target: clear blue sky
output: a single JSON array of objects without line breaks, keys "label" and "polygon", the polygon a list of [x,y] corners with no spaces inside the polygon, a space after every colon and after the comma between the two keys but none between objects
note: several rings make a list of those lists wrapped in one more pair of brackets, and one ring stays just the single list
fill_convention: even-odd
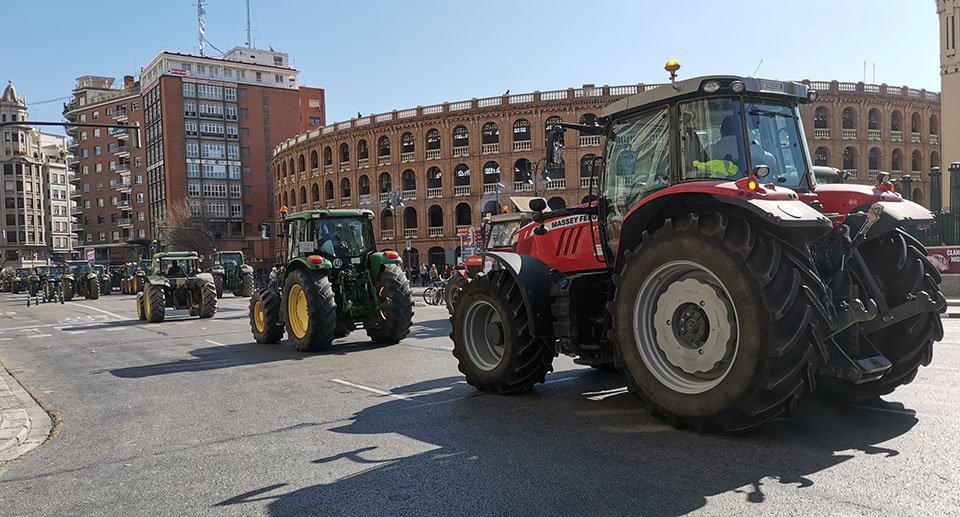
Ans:
[{"label": "clear blue sky", "polygon": [[[455,2],[434,0],[370,1],[251,0],[255,46],[289,52],[303,84],[327,89],[328,123],[364,114],[470,98],[576,86],[664,81],[663,62],[674,57],[682,63],[681,77],[715,73],[752,74],[763,59],[757,75],[783,79],[862,80],[864,61],[868,61],[867,80],[871,81],[876,62],[876,81],[939,91],[938,24],[933,0],[815,0],[784,2],[767,0],[681,1],[615,0],[591,1],[576,0]],[[13,79],[23,96],[34,102],[68,95],[78,75],[113,75],[136,74],[160,49],[197,53],[196,0],[117,0],[71,1],[36,0],[1,3],[0,80]],[[245,41],[244,0],[207,0],[206,38],[223,52]],[[30,107],[33,120],[60,120],[61,102]]]}]

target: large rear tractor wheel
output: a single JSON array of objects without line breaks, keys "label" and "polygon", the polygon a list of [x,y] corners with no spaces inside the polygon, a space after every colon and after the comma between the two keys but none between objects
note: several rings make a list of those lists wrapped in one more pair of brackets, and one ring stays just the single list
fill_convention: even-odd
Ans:
[{"label": "large rear tractor wheel", "polygon": [[455,305],[459,299],[463,287],[467,285],[468,280],[459,274],[455,272],[448,282],[444,293],[445,299],[444,301],[450,315],[453,314]]},{"label": "large rear tractor wheel", "polygon": [[239,291],[235,291],[235,296],[247,297],[251,296],[254,290],[254,278],[252,273],[246,273],[241,275],[241,279],[240,284]]},{"label": "large rear tractor wheel", "polygon": [[[921,366],[929,365],[933,355],[933,343],[943,338],[943,329],[940,313],[946,310],[945,302],[941,309],[922,313],[879,330],[867,336],[870,341],[892,364],[891,369],[878,380],[861,384],[855,384],[835,378],[822,378],[823,391],[826,396],[846,401],[853,401],[890,394],[898,387],[912,382]],[[939,285],[941,277],[939,272],[927,258],[926,251],[911,237],[898,230],[861,246],[860,251],[870,271],[878,281],[888,304],[892,308],[918,296],[929,297],[934,300],[943,300]]]},{"label": "large rear tractor wheel", "polygon": [[335,338],[336,308],[334,293],[329,279],[325,275],[300,268],[287,276],[283,291],[283,302],[286,309],[286,329],[288,337],[295,349],[302,352],[316,352],[328,349]]},{"label": "large rear tractor wheel", "polygon": [[375,317],[377,326],[367,328],[367,334],[374,343],[396,344],[408,336],[414,313],[413,308],[412,290],[408,279],[400,267],[394,264],[387,264],[383,269],[374,285],[376,293],[380,300],[381,308]]},{"label": "large rear tractor wheel", "polygon": [[165,295],[163,286],[148,284],[144,285],[142,292],[144,311],[148,322],[153,323],[158,323],[163,321],[165,317]]},{"label": "large rear tractor wheel", "polygon": [[62,299],[65,301],[72,301],[74,294],[74,286],[72,281],[66,280],[61,280],[61,289]]},{"label": "large rear tractor wheel", "polygon": [[100,283],[98,278],[95,277],[85,280],[87,283],[87,291],[84,296],[88,299],[95,300],[99,298],[100,294]]},{"label": "large rear tractor wheel", "polygon": [[487,275],[478,276],[463,288],[459,301],[455,304],[450,337],[454,345],[453,354],[458,361],[458,368],[465,376],[469,384],[483,391],[504,394],[526,391],[538,383],[543,383],[547,373],[553,370],[552,362],[556,354],[547,341],[530,336],[528,314],[519,287],[509,273],[502,271],[495,271]]},{"label": "large rear tractor wheel", "polygon": [[147,319],[145,307],[144,297],[144,293],[136,293],[136,302],[138,318],[139,320],[144,321]]},{"label": "large rear tractor wheel", "polygon": [[255,341],[262,344],[276,344],[282,339],[284,330],[281,320],[280,310],[281,298],[276,289],[262,289],[253,292],[250,298],[250,325]]},{"label": "large rear tractor wheel", "polygon": [[224,289],[224,279],[223,275],[214,274],[213,276],[215,285],[215,292],[217,298],[222,298]]},{"label": "large rear tractor wheel", "polygon": [[21,290],[21,288],[20,283],[14,283],[11,289],[13,294],[19,294]]},{"label": "large rear tractor wheel", "polygon": [[208,282],[198,288],[200,305],[197,314],[202,319],[213,317],[217,310],[217,303],[216,288],[214,283]]},{"label": "large rear tractor wheel", "polygon": [[111,279],[107,278],[107,279],[100,283],[100,291],[101,295],[111,295],[113,287]]},{"label": "large rear tractor wheel", "polygon": [[815,362],[810,320],[813,311],[804,298],[800,271],[788,257],[788,248],[744,220],[715,213],[703,213],[669,220],[652,234],[644,232],[640,245],[625,252],[623,270],[614,276],[615,294],[608,307],[613,319],[611,335],[616,344],[618,366],[627,376],[630,391],[644,402],[650,412],[676,426],[687,425],[698,431],[738,432],[754,428],[791,409],[811,388],[806,379]]}]

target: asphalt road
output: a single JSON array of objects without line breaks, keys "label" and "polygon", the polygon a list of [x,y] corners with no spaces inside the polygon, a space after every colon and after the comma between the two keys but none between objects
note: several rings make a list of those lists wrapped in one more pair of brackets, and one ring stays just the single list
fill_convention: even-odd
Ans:
[{"label": "asphalt road", "polygon": [[680,432],[647,415],[624,389],[620,375],[595,372],[561,357],[547,383],[529,394],[508,397],[481,395],[464,383],[452,356],[445,309],[418,306],[412,337],[399,346],[375,347],[357,331],[325,354],[301,354],[286,345],[253,344],[247,321],[247,301],[226,295],[215,318],[203,321],[170,311],[164,324],[143,324],[136,319],[133,297],[116,294],[96,300],[26,308],[23,296],[0,294],[0,357],[24,386],[54,412],[59,426],[47,444],[0,469],[0,515],[426,515],[670,515],[674,514],[851,515],[960,515],[960,320],[945,320],[948,335],[937,347],[935,361],[912,383],[883,400],[845,407],[807,399],[796,412],[753,433],[729,437]]}]

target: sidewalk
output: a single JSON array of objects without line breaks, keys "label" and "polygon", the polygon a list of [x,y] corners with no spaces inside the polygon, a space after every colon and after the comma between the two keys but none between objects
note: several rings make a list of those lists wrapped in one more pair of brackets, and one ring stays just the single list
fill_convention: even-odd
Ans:
[{"label": "sidewalk", "polygon": [[0,465],[13,460],[33,449],[40,446],[48,437],[52,429],[53,422],[50,417],[10,374],[0,364]]}]

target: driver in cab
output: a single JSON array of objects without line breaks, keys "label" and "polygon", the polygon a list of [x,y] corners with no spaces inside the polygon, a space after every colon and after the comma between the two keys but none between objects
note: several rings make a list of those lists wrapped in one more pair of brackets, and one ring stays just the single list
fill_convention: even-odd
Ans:
[{"label": "driver in cab", "polygon": [[320,252],[331,256],[335,256],[335,249],[334,244],[335,232],[331,230],[330,226],[324,222],[321,227],[321,237]]},{"label": "driver in cab", "polygon": [[[701,177],[716,178],[733,178],[745,170],[745,165],[741,159],[740,152],[742,145],[743,135],[741,121],[739,115],[728,115],[722,121],[720,127],[721,138],[709,147],[708,153],[709,157],[706,161],[695,160],[693,164]],[[755,140],[750,142],[751,160],[754,166],[763,165],[773,167],[776,161],[774,155],[763,149],[758,142]]]}]

